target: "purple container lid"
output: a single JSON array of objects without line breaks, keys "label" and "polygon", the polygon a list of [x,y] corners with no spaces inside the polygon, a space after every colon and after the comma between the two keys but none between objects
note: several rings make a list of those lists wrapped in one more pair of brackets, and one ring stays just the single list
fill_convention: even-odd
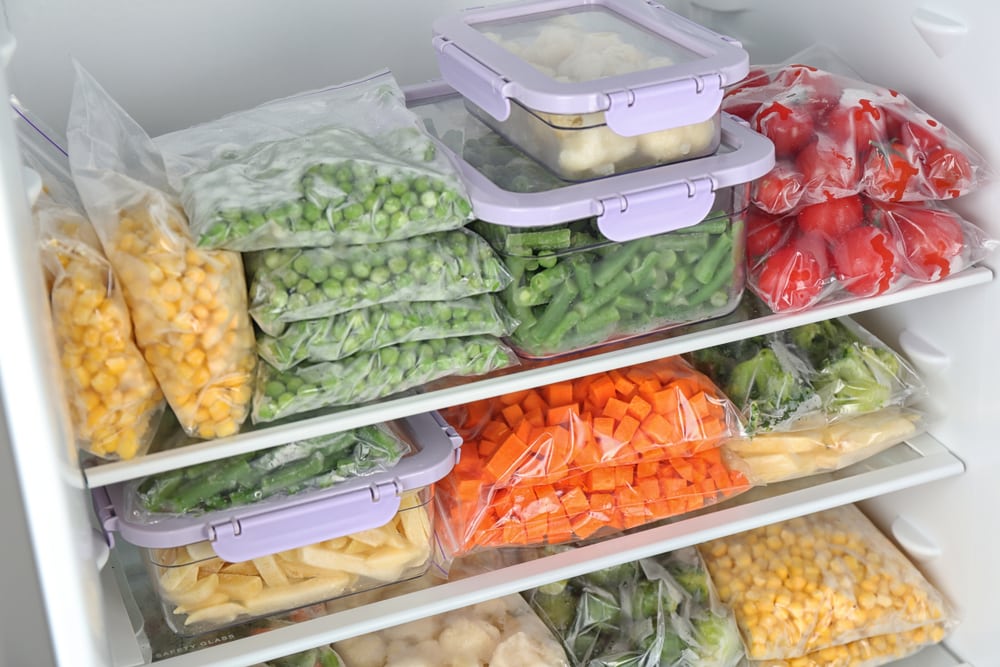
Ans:
[{"label": "purple container lid", "polygon": [[304,493],[285,498],[272,498],[249,506],[191,517],[166,517],[151,523],[125,516],[123,491],[124,483],[95,489],[93,495],[98,516],[110,545],[114,544],[114,533],[136,546],[154,548],[178,547],[208,540],[220,558],[229,562],[240,562],[378,527],[390,522],[399,509],[401,493],[427,487],[447,475],[458,460],[462,438],[437,412],[414,415],[401,421],[417,453],[405,457],[390,470],[352,479],[320,491]]},{"label": "purple container lid", "polygon": [[[749,54],[738,41],[712,31],[669,10],[652,0],[532,0],[476,8],[439,18],[433,23],[433,44],[442,77],[460,93],[502,122],[510,115],[510,98],[530,109],[557,114],[578,114],[604,112],[608,127],[620,135],[631,136],[703,122],[720,111],[724,87],[745,78],[749,70]],[[488,32],[535,25],[541,20],[559,20],[568,18],[598,18],[633,39],[649,43],[657,53],[669,53],[681,61],[633,71],[581,80],[560,80],[549,75],[488,36]]]},{"label": "purple container lid", "polygon": [[[439,141],[460,172],[477,218],[486,222],[513,227],[531,227],[555,225],[596,216],[599,230],[610,240],[623,242],[689,227],[703,220],[712,210],[717,190],[746,183],[764,175],[774,167],[774,144],[737,117],[722,113],[720,150],[709,156],[582,182],[567,182],[552,178],[553,187],[545,191],[522,193],[503,189]],[[455,128],[437,126],[446,120],[439,115],[433,116],[434,134],[439,139],[450,129],[465,130],[473,127],[484,133],[496,134],[467,112],[462,97],[441,81],[404,89],[409,108],[427,121],[431,104],[455,105]]]}]

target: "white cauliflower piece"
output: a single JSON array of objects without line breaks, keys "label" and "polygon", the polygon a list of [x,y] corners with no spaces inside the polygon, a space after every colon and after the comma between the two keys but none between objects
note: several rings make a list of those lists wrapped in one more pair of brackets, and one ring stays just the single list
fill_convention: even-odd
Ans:
[{"label": "white cauliflower piece", "polygon": [[555,68],[563,61],[573,53],[579,40],[579,33],[572,29],[554,24],[549,24],[542,28],[534,40],[522,53],[522,58],[536,67],[541,65],[551,70]]},{"label": "white cauliflower piece", "polygon": [[645,59],[641,51],[631,44],[619,43],[612,46],[606,47],[603,53],[605,60],[605,68],[604,72],[605,76],[618,75],[638,71],[645,68]]},{"label": "white cauliflower piece", "polygon": [[553,641],[541,642],[522,632],[514,634],[499,644],[490,659],[488,667],[563,667],[568,665],[565,655],[561,647]]},{"label": "white cauliflower piece", "polygon": [[625,159],[634,153],[638,145],[638,138],[618,135],[605,126],[590,128],[586,130],[557,132],[561,143],[558,158],[558,166],[563,173],[575,176],[595,175],[604,176],[614,173],[615,163]]},{"label": "white cauliflower piece", "polygon": [[641,152],[658,162],[675,161],[702,152],[710,146],[713,141],[716,129],[715,117],[703,122],[665,130],[643,134],[638,137],[638,147]]},{"label": "white cauliflower piece", "polygon": [[565,76],[576,82],[591,81],[602,77],[605,67],[605,59],[599,51],[576,51],[573,56],[562,61],[556,68],[557,75]]},{"label": "white cauliflower piece", "polygon": [[400,640],[411,643],[416,643],[423,640],[436,637],[439,631],[440,619],[431,616],[388,628],[382,631],[386,640],[392,642],[396,640]]},{"label": "white cauliflower piece", "polygon": [[495,598],[474,605],[471,609],[471,615],[490,623],[494,626],[500,626],[508,612],[508,608],[507,604],[503,598]]},{"label": "white cauliflower piece", "polygon": [[386,660],[386,645],[377,632],[347,639],[336,643],[334,647],[337,652],[343,659],[349,667],[383,667]]},{"label": "white cauliflower piece", "polygon": [[444,654],[450,656],[466,655],[474,657],[479,665],[488,660],[500,638],[501,634],[498,628],[483,620],[464,617],[454,618],[440,633],[438,641]]},{"label": "white cauliflower piece", "polygon": [[418,654],[411,653],[411,654],[402,655],[396,658],[388,660],[384,667],[440,667],[440,663]]},{"label": "white cauliflower piece", "polygon": [[412,647],[412,651],[419,656],[434,665],[441,665],[445,662],[446,654],[439,642],[434,639],[425,639]]},{"label": "white cauliflower piece", "polygon": [[395,639],[387,643],[385,648],[386,662],[388,663],[401,658],[410,653],[412,642],[400,639]]}]

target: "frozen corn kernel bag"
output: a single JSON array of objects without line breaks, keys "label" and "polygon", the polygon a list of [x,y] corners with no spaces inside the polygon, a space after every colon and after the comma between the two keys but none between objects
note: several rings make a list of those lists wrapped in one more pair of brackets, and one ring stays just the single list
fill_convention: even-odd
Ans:
[{"label": "frozen corn kernel bag", "polygon": [[236,252],[201,250],[192,239],[187,219],[166,179],[162,158],[146,134],[78,63],[68,130],[71,169],[77,189],[121,285],[133,319],[135,338],[172,409],[186,433],[203,439],[236,434],[249,413],[256,358],[254,337],[247,309],[247,294],[241,259]]},{"label": "frozen corn kernel bag", "polygon": [[446,409],[441,413],[463,436],[462,457],[450,474],[436,485],[437,499],[446,522],[450,552],[461,554],[492,547],[553,545],[599,536],[684,514],[744,491],[751,486],[735,461],[720,446],[741,431],[735,408],[709,380],[678,356]]},{"label": "frozen corn kernel bag", "polygon": [[389,72],[381,71],[359,80],[274,101],[156,139],[165,157],[168,174],[191,220],[192,233],[200,247],[247,251],[274,248],[376,243],[461,227],[471,220],[471,204],[451,162],[439,151],[416,117],[406,106],[403,92]]},{"label": "frozen corn kernel bag", "polygon": [[129,459],[147,452],[165,406],[159,386],[135,342],[131,318],[118,280],[89,221],[81,212],[64,155],[55,163],[39,143],[45,140],[36,132],[19,132],[20,146],[24,162],[42,177],[43,190],[31,211],[39,231],[41,261],[46,274],[53,327],[77,444],[80,449],[105,459]]},{"label": "frozen corn kernel bag", "polygon": [[916,653],[925,647],[942,642],[949,632],[949,625],[945,623],[937,623],[902,632],[875,636],[857,640],[846,644],[826,648],[801,657],[785,660],[767,660],[750,662],[748,667],[878,667],[896,662]]},{"label": "frozen corn kernel bag", "polygon": [[526,591],[522,595],[562,642],[574,665],[619,665],[685,667],[736,667],[744,658],[744,647],[732,612],[719,602],[702,560],[693,546],[654,557],[621,564]]},{"label": "frozen corn kernel bag", "polygon": [[722,602],[733,609],[747,649],[747,657],[753,661],[785,661],[768,665],[859,664],[863,663],[826,661],[824,656],[840,654],[854,642],[926,629],[922,641],[944,635],[933,627],[948,629],[957,622],[946,600],[856,506],[848,505],[706,542],[698,546]]}]

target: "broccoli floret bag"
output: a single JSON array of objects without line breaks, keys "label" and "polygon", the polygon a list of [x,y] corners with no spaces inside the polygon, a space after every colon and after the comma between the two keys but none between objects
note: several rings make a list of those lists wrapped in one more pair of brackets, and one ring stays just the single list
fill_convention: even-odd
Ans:
[{"label": "broccoli floret bag", "polygon": [[236,434],[249,412],[256,358],[254,336],[247,308],[247,291],[241,259],[238,253],[198,248],[191,236],[187,219],[168,183],[161,156],[141,127],[117,104],[79,64],[67,131],[72,175],[85,208],[120,283],[132,317],[136,342],[186,434],[203,439]]},{"label": "broccoli floret bag", "polygon": [[704,564],[695,548],[689,547],[655,557],[622,564],[530,590],[522,594],[539,616],[560,638],[574,666],[689,667],[735,667],[745,655],[742,641],[733,613],[719,602]]},{"label": "broccoli floret bag", "polygon": [[390,73],[380,72],[361,80],[274,101],[158,138],[170,177],[191,220],[192,233],[200,247],[247,251],[271,248],[373,243],[461,227],[471,220],[471,205],[451,163],[439,152],[414,115],[405,106],[404,94]]}]

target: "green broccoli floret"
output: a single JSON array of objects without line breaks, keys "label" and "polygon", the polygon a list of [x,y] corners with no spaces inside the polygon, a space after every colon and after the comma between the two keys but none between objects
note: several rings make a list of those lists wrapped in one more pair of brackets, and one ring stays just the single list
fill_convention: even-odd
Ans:
[{"label": "green broccoli floret", "polygon": [[670,573],[676,582],[690,595],[699,603],[706,603],[709,599],[709,589],[707,572],[699,567],[695,566],[676,566],[669,569]]},{"label": "green broccoli floret", "polygon": [[814,383],[822,399],[827,412],[837,414],[843,413],[860,414],[870,412],[884,407],[891,397],[900,369],[899,358],[888,348],[869,345],[856,336],[854,332],[838,320],[827,320],[792,329],[789,333],[791,341],[802,350],[817,371]]},{"label": "green broccoli floret", "polygon": [[739,363],[734,367],[731,376],[724,386],[726,393],[735,401],[744,407],[750,431],[755,432],[771,428],[788,418],[813,391],[784,366],[772,348],[762,348],[754,356]]},{"label": "green broccoli floret", "polygon": [[701,667],[713,667],[733,664],[744,651],[737,625],[732,617],[718,615],[708,610],[704,615],[691,618],[695,642],[691,644],[690,648],[695,649],[700,659],[698,663]]}]

